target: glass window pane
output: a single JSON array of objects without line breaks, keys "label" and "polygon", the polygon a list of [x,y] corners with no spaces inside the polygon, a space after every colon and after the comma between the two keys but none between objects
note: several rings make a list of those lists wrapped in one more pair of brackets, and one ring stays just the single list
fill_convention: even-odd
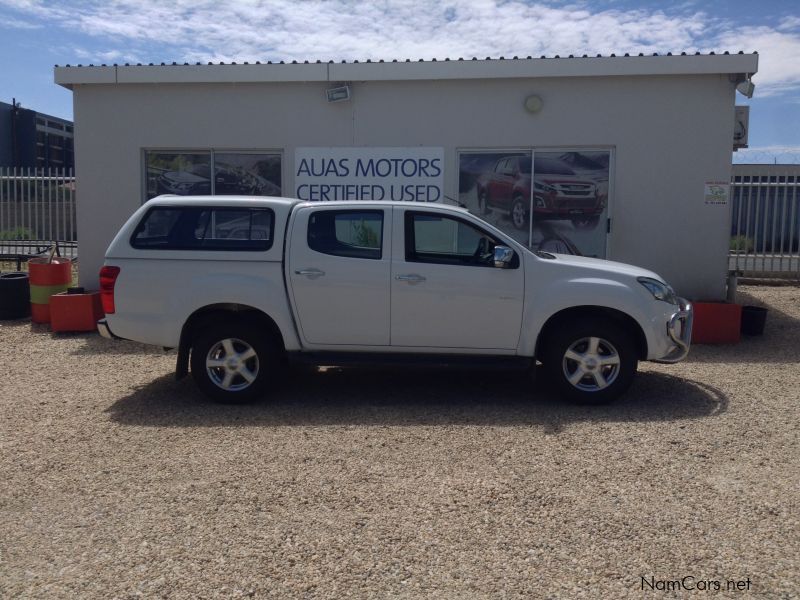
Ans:
[{"label": "glass window pane", "polygon": [[228,153],[214,152],[215,176],[215,195],[224,195],[281,196],[281,154],[240,153]]},{"label": "glass window pane", "polygon": [[184,250],[268,250],[272,244],[273,222],[273,212],[268,209],[238,209],[186,207],[177,208],[155,207],[147,213],[133,235],[132,244],[134,248]]},{"label": "glass window pane", "polygon": [[179,209],[155,208],[149,211],[137,228],[133,236],[132,245],[138,248],[154,248],[159,247],[163,248],[168,246],[170,237],[180,216],[182,211]]},{"label": "glass window pane", "polygon": [[321,253],[354,258],[380,259],[382,255],[382,245],[383,211],[360,211],[356,210],[336,211],[318,211],[312,214],[309,219],[308,232],[308,244],[311,249]]},{"label": "glass window pane", "polygon": [[500,242],[494,237],[482,230],[458,219],[418,213],[406,213],[405,224],[407,234],[413,242],[406,247],[406,260],[412,262],[421,262],[465,266],[479,266],[484,267],[493,266],[493,257],[494,249]]},{"label": "glass window pane", "polygon": [[147,199],[163,194],[192,195],[207,195],[211,193],[210,169],[211,152],[178,153],[147,152],[145,157],[147,173]]}]

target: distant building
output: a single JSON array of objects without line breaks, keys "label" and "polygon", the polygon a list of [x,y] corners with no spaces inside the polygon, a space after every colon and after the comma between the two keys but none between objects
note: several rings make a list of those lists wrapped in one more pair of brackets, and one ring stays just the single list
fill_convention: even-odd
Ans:
[{"label": "distant building", "polygon": [[73,169],[74,165],[74,127],[71,121],[48,115],[29,109],[23,108],[12,101],[12,104],[0,102],[0,167]]}]

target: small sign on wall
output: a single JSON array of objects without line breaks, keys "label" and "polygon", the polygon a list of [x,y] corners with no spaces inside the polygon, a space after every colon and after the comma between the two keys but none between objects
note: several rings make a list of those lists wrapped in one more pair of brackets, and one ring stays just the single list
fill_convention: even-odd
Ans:
[{"label": "small sign on wall", "polygon": [[713,181],[711,182],[706,182],[704,194],[705,204],[720,205],[727,205],[730,192],[730,182],[719,182]]}]

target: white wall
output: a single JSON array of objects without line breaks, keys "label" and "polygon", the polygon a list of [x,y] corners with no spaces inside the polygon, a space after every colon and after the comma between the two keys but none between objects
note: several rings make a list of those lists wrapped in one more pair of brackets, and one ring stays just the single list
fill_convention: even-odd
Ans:
[{"label": "white wall", "polygon": [[[95,287],[105,248],[121,224],[140,205],[143,195],[142,148],[280,149],[284,150],[284,194],[293,192],[294,149],[299,146],[444,146],[446,195],[458,197],[457,148],[560,147],[615,147],[614,184],[611,212],[613,223],[608,258],[651,268],[666,277],[680,293],[694,299],[721,299],[725,295],[730,206],[704,205],[704,182],[730,180],[733,125],[734,87],[726,75],[685,76],[594,77],[521,79],[353,82],[353,100],[329,105],[323,98],[327,83],[161,84],[83,85],[74,86],[80,271],[82,285]],[[543,98],[544,108],[536,116],[524,111],[523,100],[533,92]]]}]

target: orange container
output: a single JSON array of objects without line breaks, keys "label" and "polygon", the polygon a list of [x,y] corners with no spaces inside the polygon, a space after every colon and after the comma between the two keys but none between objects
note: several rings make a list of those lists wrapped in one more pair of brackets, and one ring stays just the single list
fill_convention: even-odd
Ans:
[{"label": "orange container", "polygon": [[96,330],[96,322],[104,316],[99,292],[89,292],[80,294],[60,293],[52,296],[50,300],[50,307],[51,329],[55,332],[69,332],[92,331]]},{"label": "orange container", "polygon": [[29,260],[29,274],[32,321],[38,323],[50,323],[50,296],[63,292],[70,286],[72,278],[71,261],[65,258],[53,258],[51,263],[42,257]]},{"label": "orange container", "polygon": [[740,342],[741,324],[741,305],[716,302],[693,302],[694,314],[692,333],[692,343],[701,344],[733,344]]}]

